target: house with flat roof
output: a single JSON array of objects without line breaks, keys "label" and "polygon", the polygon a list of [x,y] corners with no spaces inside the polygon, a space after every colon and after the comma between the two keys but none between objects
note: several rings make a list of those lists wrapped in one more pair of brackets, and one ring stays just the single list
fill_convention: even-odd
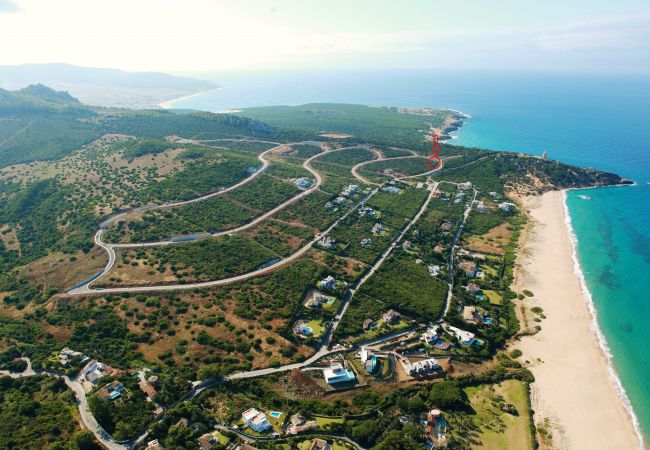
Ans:
[{"label": "house with flat roof", "polygon": [[463,345],[470,346],[475,342],[475,334],[458,328],[453,326],[448,326],[449,333],[456,337]]},{"label": "house with flat roof", "polygon": [[430,327],[420,336],[420,340],[426,343],[430,344],[434,344],[438,339],[438,326],[435,325]]},{"label": "house with flat roof", "polygon": [[507,202],[503,202],[498,204],[499,209],[500,209],[505,212],[508,212],[513,211],[511,210],[517,206],[513,203]]},{"label": "house with flat roof", "polygon": [[433,448],[446,446],[446,429],[447,423],[440,410],[436,409],[432,409],[425,415],[425,436],[427,440]]},{"label": "house with flat roof", "polygon": [[255,431],[261,433],[273,427],[269,423],[265,414],[261,412],[254,408],[250,408],[242,413],[242,418],[246,425]]},{"label": "house with flat roof", "polygon": [[330,367],[323,370],[323,375],[327,384],[332,385],[348,382],[355,381],[356,377],[353,371],[348,369],[345,369],[342,364],[338,363],[334,363]]},{"label": "house with flat roof", "polygon": [[399,359],[405,371],[409,376],[413,377],[431,375],[439,371],[440,369],[440,365],[436,359],[432,358],[412,362],[407,358],[403,357]]},{"label": "house with flat roof", "polygon": [[102,398],[106,400],[114,400],[120,397],[125,391],[125,387],[118,381],[114,381],[102,387],[98,392],[98,395]]}]

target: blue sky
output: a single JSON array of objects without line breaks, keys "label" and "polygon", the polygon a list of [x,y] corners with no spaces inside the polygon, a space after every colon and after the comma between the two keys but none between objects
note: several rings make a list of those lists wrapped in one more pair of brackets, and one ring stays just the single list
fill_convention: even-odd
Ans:
[{"label": "blue sky", "polygon": [[0,64],[60,62],[100,67],[179,72],[257,69],[431,68],[578,71],[650,74],[650,3],[646,0],[548,0],[544,1],[410,0],[406,1],[368,0],[236,0],[113,0],[109,2],[90,0],[0,0]]}]

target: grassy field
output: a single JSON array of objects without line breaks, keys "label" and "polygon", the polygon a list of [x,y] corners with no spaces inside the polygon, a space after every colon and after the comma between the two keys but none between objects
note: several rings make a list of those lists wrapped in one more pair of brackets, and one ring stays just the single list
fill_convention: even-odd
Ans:
[{"label": "grassy field", "polygon": [[[530,420],[528,405],[528,391],[525,383],[515,380],[509,380],[497,385],[485,385],[477,387],[469,387],[465,389],[472,407],[477,412],[472,418],[480,433],[477,437],[481,444],[473,448],[490,449],[505,449],[509,448],[526,449],[531,449]],[[513,405],[517,411],[516,415],[504,412],[501,407],[504,403]]]},{"label": "grassy field", "polygon": [[484,291],[483,292],[484,296],[493,304],[498,305],[502,304],[503,298],[498,292],[491,290],[486,290]]}]

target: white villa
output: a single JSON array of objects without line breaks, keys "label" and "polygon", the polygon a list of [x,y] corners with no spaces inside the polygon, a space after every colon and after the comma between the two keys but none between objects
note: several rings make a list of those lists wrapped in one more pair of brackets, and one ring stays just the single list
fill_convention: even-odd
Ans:
[{"label": "white villa", "polygon": [[356,376],[352,370],[346,369],[339,363],[334,363],[330,367],[323,370],[323,375],[327,384],[333,385],[335,384],[353,381],[356,380]]},{"label": "white villa", "polygon": [[254,408],[250,408],[242,413],[242,418],[247,425],[256,432],[260,433],[272,427],[268,421],[266,415]]},{"label": "white villa", "polygon": [[469,332],[450,325],[448,328],[449,333],[456,337],[463,345],[470,346],[475,342],[475,337],[474,333]]}]

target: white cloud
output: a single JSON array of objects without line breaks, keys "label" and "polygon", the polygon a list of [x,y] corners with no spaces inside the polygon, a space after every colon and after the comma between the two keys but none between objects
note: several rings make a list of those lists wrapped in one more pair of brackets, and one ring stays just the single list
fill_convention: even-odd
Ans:
[{"label": "white cloud", "polygon": [[19,10],[19,6],[18,5],[15,1],[11,0],[0,0],[0,13],[13,12],[15,12]]}]

